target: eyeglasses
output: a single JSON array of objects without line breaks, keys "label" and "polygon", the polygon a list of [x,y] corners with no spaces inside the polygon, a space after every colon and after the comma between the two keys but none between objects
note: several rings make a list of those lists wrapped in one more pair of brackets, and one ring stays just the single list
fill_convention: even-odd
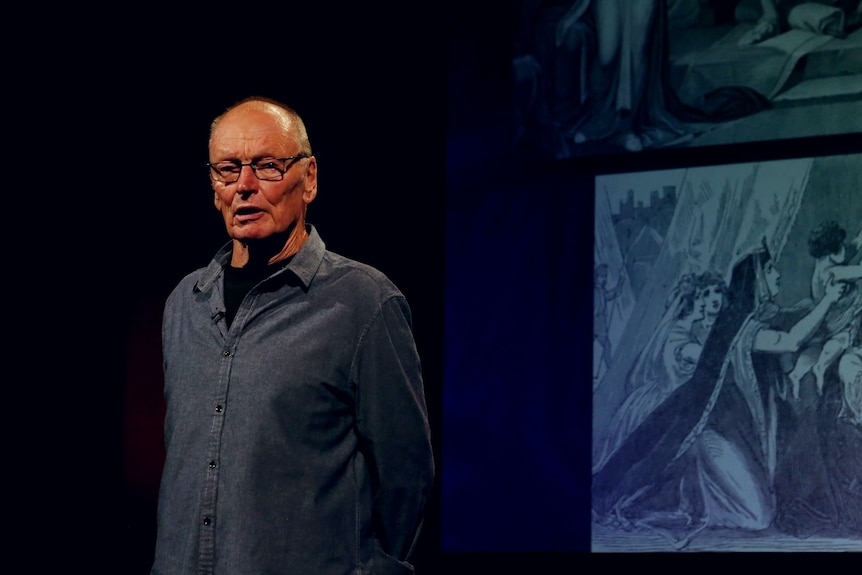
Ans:
[{"label": "eyeglasses", "polygon": [[211,176],[217,181],[224,183],[234,183],[239,179],[243,166],[249,166],[259,180],[272,181],[282,180],[284,175],[291,166],[301,159],[309,157],[309,154],[302,154],[283,158],[268,158],[258,159],[248,163],[242,163],[238,161],[224,161],[207,164],[211,171]]}]

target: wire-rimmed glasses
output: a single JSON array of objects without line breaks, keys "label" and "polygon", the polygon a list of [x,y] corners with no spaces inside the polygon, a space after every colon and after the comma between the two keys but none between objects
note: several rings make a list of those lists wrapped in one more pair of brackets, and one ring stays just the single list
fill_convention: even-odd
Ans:
[{"label": "wire-rimmed glasses", "polygon": [[235,160],[207,163],[212,177],[217,181],[224,183],[234,183],[239,179],[243,167],[248,165],[259,180],[270,181],[277,181],[282,180],[284,175],[291,166],[301,159],[309,157],[309,154],[301,154],[293,156],[280,158],[261,158],[245,164]]}]

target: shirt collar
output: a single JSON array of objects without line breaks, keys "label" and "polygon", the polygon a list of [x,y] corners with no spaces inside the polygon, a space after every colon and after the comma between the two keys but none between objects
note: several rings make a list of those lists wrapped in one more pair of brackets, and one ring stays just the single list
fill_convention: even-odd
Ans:
[{"label": "shirt collar", "polygon": [[[291,271],[300,281],[304,289],[308,289],[323,259],[325,251],[325,245],[314,226],[310,224],[306,224],[308,236],[300,249],[286,265],[277,269],[268,277],[272,277],[287,270]],[[209,291],[215,282],[222,274],[225,267],[229,264],[232,251],[232,240],[226,243],[220,248],[206,268],[202,271],[202,275],[195,285],[195,291]]]}]

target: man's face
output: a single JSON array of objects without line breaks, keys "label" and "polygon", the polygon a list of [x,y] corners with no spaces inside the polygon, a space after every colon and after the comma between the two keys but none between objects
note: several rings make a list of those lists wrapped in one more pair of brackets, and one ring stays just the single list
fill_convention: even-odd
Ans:
[{"label": "man's face", "polygon": [[[212,179],[215,205],[222,215],[228,235],[235,240],[246,241],[263,239],[289,230],[293,224],[303,224],[306,205],[315,198],[317,186],[315,157],[310,157],[291,164],[280,181],[260,181],[249,166],[243,166],[238,181],[229,184]],[[210,162],[231,161],[246,163],[266,158],[286,158],[302,153],[285,116],[275,111],[254,106],[245,105],[233,110],[220,121],[210,142],[209,152]]]}]

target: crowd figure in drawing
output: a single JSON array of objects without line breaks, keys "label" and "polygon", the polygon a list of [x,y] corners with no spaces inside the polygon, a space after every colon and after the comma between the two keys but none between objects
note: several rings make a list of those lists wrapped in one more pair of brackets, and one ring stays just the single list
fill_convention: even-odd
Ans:
[{"label": "crowd figure in drawing", "polygon": [[706,529],[725,528],[754,533],[768,529],[802,538],[813,535],[862,538],[862,338],[860,334],[862,287],[859,262],[862,232],[849,240],[847,229],[827,220],[808,232],[808,249],[814,260],[810,296],[791,306],[775,303],[781,291],[781,272],[766,241],[734,262],[726,283],[718,272],[682,275],[665,304],[665,315],[628,373],[625,396],[593,458],[593,521],[620,532],[646,531],[664,536],[673,549],[684,549]]},{"label": "crowd figure in drawing", "polygon": [[762,94],[750,86],[723,86],[701,95],[693,101],[684,101],[672,84],[669,51],[669,31],[673,14],[699,9],[696,0],[603,0],[533,1],[522,1],[522,20],[526,29],[516,46],[513,71],[517,96],[516,115],[517,139],[524,137],[529,121],[538,133],[539,147],[557,159],[581,154],[586,149],[605,149],[618,152],[638,152],[650,148],[682,146],[716,125],[770,108],[772,103]]},{"label": "crowd figure in drawing", "polygon": [[622,292],[623,284],[622,278],[619,278],[613,288],[608,287],[609,268],[607,264],[601,263],[596,266],[594,274],[593,338],[601,347],[601,358],[602,364],[595,372],[594,377],[598,377],[602,369],[606,369],[610,364],[612,356],[612,348],[609,336],[609,306],[611,301],[619,297]]},{"label": "crowd figure in drawing", "polygon": [[[700,357],[709,328],[721,307],[726,287],[722,278],[716,272],[706,272],[702,274],[685,274],[680,278],[666,303],[663,317],[626,378],[625,388],[629,395],[614,415],[610,432],[593,466],[599,470],[619,446],[653,409],[664,401],[670,393],[686,382],[692,375]],[[710,313],[706,311],[709,303]]]}]

